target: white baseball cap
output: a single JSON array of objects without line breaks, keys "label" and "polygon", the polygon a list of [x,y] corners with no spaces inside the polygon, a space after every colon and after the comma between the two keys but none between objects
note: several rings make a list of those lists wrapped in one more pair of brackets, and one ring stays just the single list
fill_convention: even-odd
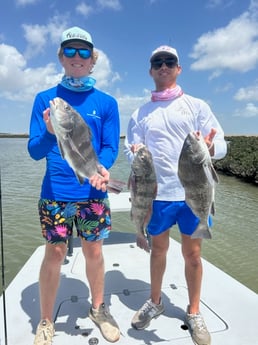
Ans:
[{"label": "white baseball cap", "polygon": [[179,57],[177,52],[175,48],[169,46],[163,45],[154,50],[151,55],[150,59],[151,63],[158,55],[171,55],[177,58],[179,64]]},{"label": "white baseball cap", "polygon": [[92,48],[93,48],[94,45],[93,44],[91,35],[86,31],[78,27],[71,27],[63,32],[62,34],[61,41],[61,47],[70,42],[81,42],[85,43]]}]

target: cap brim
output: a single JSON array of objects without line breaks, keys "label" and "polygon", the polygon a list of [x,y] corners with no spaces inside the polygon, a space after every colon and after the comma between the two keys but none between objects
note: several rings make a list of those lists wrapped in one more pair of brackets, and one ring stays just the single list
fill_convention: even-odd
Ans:
[{"label": "cap brim", "polygon": [[163,52],[158,52],[153,55],[150,60],[150,62],[151,62],[160,55],[163,56],[171,56],[176,58],[178,62],[178,57],[175,55],[169,52],[163,51],[165,52],[161,51]]},{"label": "cap brim", "polygon": [[65,41],[61,43],[61,47],[62,47],[68,44],[73,42],[80,43],[84,44],[90,47],[91,48],[93,48],[94,47],[92,43],[84,40],[76,39],[71,39],[69,40],[65,40]]}]

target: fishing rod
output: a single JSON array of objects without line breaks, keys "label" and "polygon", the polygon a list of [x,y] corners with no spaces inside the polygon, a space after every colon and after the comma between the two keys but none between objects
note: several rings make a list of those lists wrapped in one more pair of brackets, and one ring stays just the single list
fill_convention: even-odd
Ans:
[{"label": "fishing rod", "polygon": [[1,168],[0,171],[0,226],[1,246],[1,257],[2,277],[2,288],[3,308],[4,324],[5,344],[6,345],[8,345],[7,328],[6,306],[5,289],[5,273],[4,254],[4,247],[3,230],[3,226],[2,207],[2,198],[1,179]]}]

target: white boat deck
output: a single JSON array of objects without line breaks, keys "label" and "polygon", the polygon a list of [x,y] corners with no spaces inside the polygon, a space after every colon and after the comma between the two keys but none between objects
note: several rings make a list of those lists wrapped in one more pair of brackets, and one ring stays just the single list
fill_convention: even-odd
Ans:
[{"label": "white boat deck", "polygon": [[[171,239],[167,262],[167,268],[164,278],[162,290],[162,296],[166,311],[158,318],[153,320],[147,329],[139,331],[132,328],[130,323],[134,314],[148,297],[150,293],[149,274],[149,254],[135,246],[135,235],[113,231],[103,248],[105,259],[106,277],[105,300],[121,329],[121,338],[116,344],[130,345],[159,344],[188,345],[193,344],[189,332],[184,325],[184,314],[188,302],[187,289],[184,276],[184,264],[179,243]],[[258,295],[203,259],[204,275],[201,299],[201,309],[212,338],[212,345],[258,345],[257,329]],[[89,290],[84,271],[84,260],[77,238],[74,242],[73,255],[68,257],[67,263],[62,266],[61,283],[55,307],[55,335],[53,345],[111,344],[104,340],[95,324],[88,317],[90,302]],[[40,245],[5,291],[7,317],[8,345],[27,345],[32,344],[39,319],[39,305],[38,282],[39,270],[45,247]],[[123,193],[118,196],[112,196],[111,203],[112,209],[121,211],[129,208],[128,193]],[[5,345],[4,323],[2,321],[0,331],[0,345]],[[4,320],[3,311],[3,299],[1,296],[1,321]]]}]

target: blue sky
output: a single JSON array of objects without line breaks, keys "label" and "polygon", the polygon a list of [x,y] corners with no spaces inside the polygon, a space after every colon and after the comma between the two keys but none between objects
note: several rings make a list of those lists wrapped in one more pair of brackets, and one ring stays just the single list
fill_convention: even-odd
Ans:
[{"label": "blue sky", "polygon": [[61,79],[63,72],[56,55],[62,31],[72,26],[80,26],[91,33],[95,46],[99,53],[99,58],[93,75],[97,81],[96,86],[115,97],[119,104],[121,124],[121,134],[125,133],[130,115],[136,108],[150,99],[150,91],[155,88],[149,73],[149,58],[152,51],[160,45],[169,44],[177,49],[183,69],[178,81],[184,92],[203,99],[209,103],[224,129],[226,135],[237,134],[258,135],[258,0],[176,0],[75,0],[71,1],[51,0],[8,0],[0,13],[0,132],[17,133],[28,133],[32,104],[36,93],[54,85]]}]

